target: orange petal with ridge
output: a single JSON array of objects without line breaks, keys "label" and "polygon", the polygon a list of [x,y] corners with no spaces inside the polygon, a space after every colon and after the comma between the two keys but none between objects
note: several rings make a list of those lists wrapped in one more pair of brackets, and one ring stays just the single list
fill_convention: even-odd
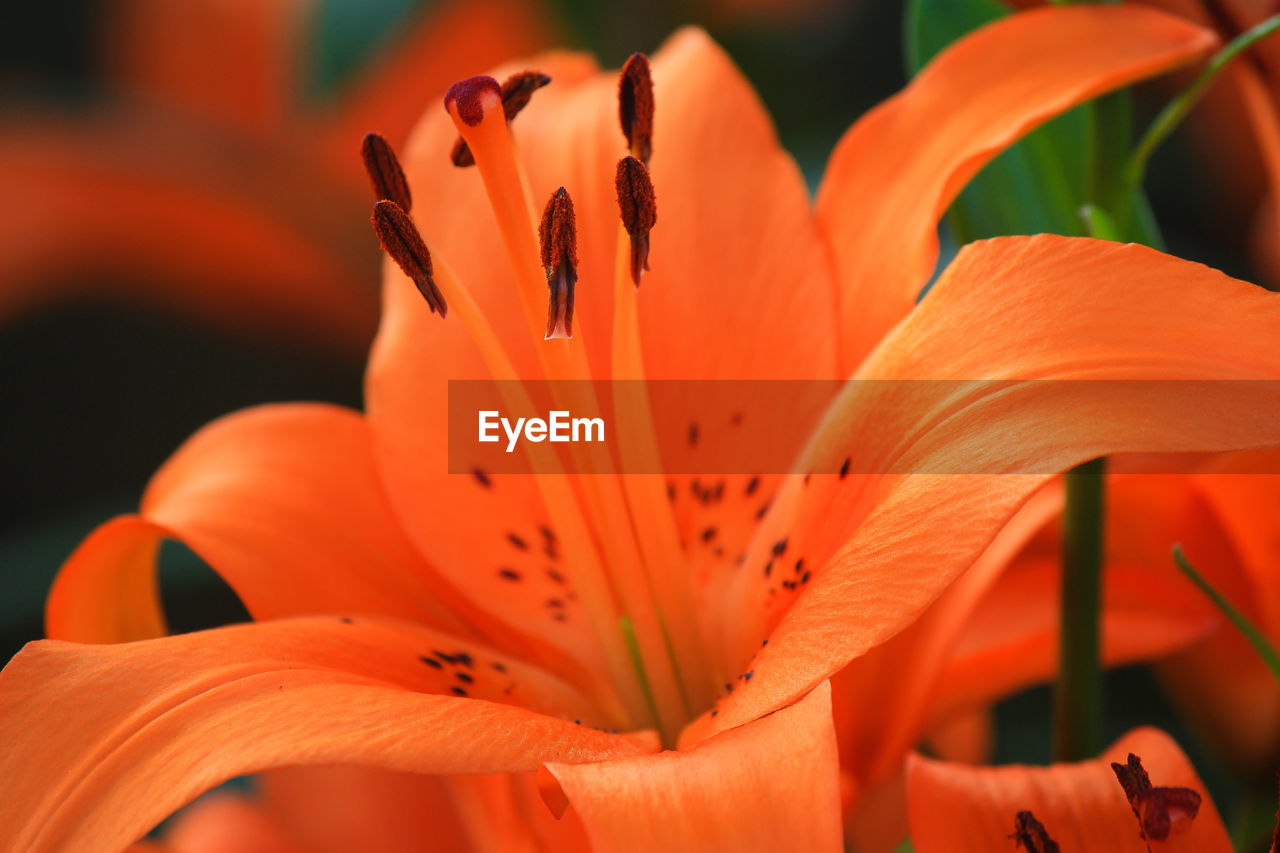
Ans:
[{"label": "orange petal with ridge", "polygon": [[[984,241],[965,248],[918,309],[892,335],[858,375],[863,379],[1008,380],[1011,384],[862,383],[853,387],[815,440],[813,462],[828,471],[847,453],[857,469],[911,472],[841,478],[815,475],[811,486],[792,476],[757,535],[740,588],[724,604],[739,615],[741,630],[730,655],[744,662],[752,654],[755,679],[722,701],[715,730],[742,723],[786,702],[909,625],[980,554],[1015,511],[1050,475],[1085,460],[1121,452],[1184,452],[1249,448],[1280,444],[1280,408],[1271,382],[1152,385],[1153,393],[1136,394],[1129,384],[1035,380],[1259,380],[1280,377],[1280,358],[1270,343],[1280,329],[1280,297],[1207,268],[1136,246],[1044,235]],[[768,592],[753,567],[764,563],[771,543],[790,535],[794,553],[822,569],[794,601]],[[941,473],[959,469],[1031,473]],[[1189,391],[1214,398],[1189,400]]]},{"label": "orange petal with ridge", "polygon": [[1202,55],[1216,43],[1212,33],[1178,18],[1135,5],[1085,5],[1034,10],[1009,16],[960,39],[931,62],[904,91],[861,118],[836,146],[817,196],[817,211],[830,240],[841,285],[839,312],[842,367],[854,370],[892,327],[912,310],[938,259],[937,223],[968,181],[998,153],[1045,120],[1095,96],[1169,70]]},{"label": "orange petal with ridge", "polygon": [[[8,746],[0,757],[0,773],[25,783],[0,802],[0,820],[13,847],[34,853],[122,849],[195,795],[231,777],[284,766],[354,764],[395,771],[440,774],[530,771],[548,761],[595,761],[647,750],[637,741],[591,729],[599,720],[589,703],[571,687],[519,662],[418,626],[360,618],[351,623],[319,617],[258,623],[135,643],[87,646],[49,640],[29,644],[0,674],[0,735]],[[454,659],[428,666],[420,655],[442,661],[441,651]],[[471,699],[453,695],[461,684]]]}]

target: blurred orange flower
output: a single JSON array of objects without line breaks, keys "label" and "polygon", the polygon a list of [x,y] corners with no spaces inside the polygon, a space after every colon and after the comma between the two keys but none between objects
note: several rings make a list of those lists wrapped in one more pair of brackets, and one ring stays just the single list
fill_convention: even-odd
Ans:
[{"label": "blurred orange flower", "polygon": [[[1174,569],[1170,554],[1173,544],[1182,544],[1191,562],[1273,643],[1280,642],[1280,575],[1275,570],[1280,552],[1280,455],[1268,451],[1227,455],[1201,463],[1197,473],[1115,474],[1108,479],[1106,575],[1113,606],[1124,576],[1146,577],[1135,593],[1146,597],[1149,590],[1166,588],[1164,600],[1147,602],[1167,615],[1215,612],[1206,598],[1193,610],[1176,601],[1202,595]],[[1241,774],[1261,780],[1271,777],[1280,758],[1280,684],[1233,624],[1218,618],[1215,629],[1193,647],[1162,661],[1157,670],[1184,712],[1205,731],[1213,745]],[[1052,569],[1060,549],[1059,528],[1053,523],[1035,537],[1009,568],[1009,578]],[[1182,590],[1168,588],[1175,581]]]},{"label": "blurred orange flower", "polygon": [[354,154],[365,131],[375,128],[396,142],[403,139],[420,113],[422,103],[453,80],[549,43],[550,37],[531,4],[517,0],[472,0],[436,4],[329,104],[304,102],[304,38],[318,5],[312,0],[115,0],[99,9],[106,74],[103,97],[79,112],[16,108],[0,116],[0,176],[6,199],[0,211],[0,321],[57,297],[84,296],[89,287],[192,315],[236,331],[305,338],[357,355],[364,352],[377,324],[375,245],[359,212],[366,185]]},{"label": "blurred orange flower", "polygon": [[[840,802],[857,799],[860,772],[841,773],[830,677],[908,627],[985,551],[1005,523],[1050,475],[863,474],[894,458],[939,471],[981,447],[1000,467],[1034,459],[1048,472],[1111,452],[1221,450],[1280,442],[1280,429],[1254,395],[1187,412],[1185,399],[1044,397],[1039,379],[1280,378],[1280,296],[1141,247],[1049,236],[996,239],[965,248],[917,306],[937,257],[936,221],[969,177],[1028,128],[1088,98],[1198,57],[1214,43],[1204,31],[1148,9],[1086,5],[1026,13],[980,31],[943,54],[902,94],[859,120],[835,150],[815,208],[755,96],[725,55],[699,31],[680,32],[654,57],[652,100],[638,59],[624,81],[620,109],[631,152],[649,165],[627,164],[629,187],[649,173],[660,207],[642,288],[631,286],[639,201],[618,220],[619,82],[578,55],[548,54],[505,72],[535,69],[554,79],[509,127],[496,80],[470,79],[423,119],[406,151],[413,220],[385,199],[375,217],[388,249],[416,276],[386,267],[383,322],[366,377],[367,414],[321,405],[277,405],[230,416],[200,431],[153,479],[139,512],[98,528],[65,566],[48,601],[49,640],[31,644],[0,673],[0,773],[27,781],[0,804],[0,826],[28,851],[120,848],[199,793],[231,776],[266,771],[266,810],[232,802],[248,825],[324,851],[458,831],[472,844],[589,844],[595,849],[840,849]],[[853,384],[824,419],[798,475],[717,481],[710,500],[691,498],[689,477],[447,474],[447,383],[457,378],[810,379],[852,375],[860,379],[1015,379],[997,395],[986,385],[921,405],[907,382]],[[236,590],[256,622],[167,638],[155,586],[155,551],[163,538],[184,540]],[[850,701],[874,703],[913,677],[896,670]],[[461,132],[478,169],[457,169],[449,157]],[[530,210],[550,197],[540,259]],[[570,339],[543,341],[568,326],[575,279],[582,283]],[[912,418],[867,418],[869,401]],[[537,795],[565,819],[547,820]]]}]

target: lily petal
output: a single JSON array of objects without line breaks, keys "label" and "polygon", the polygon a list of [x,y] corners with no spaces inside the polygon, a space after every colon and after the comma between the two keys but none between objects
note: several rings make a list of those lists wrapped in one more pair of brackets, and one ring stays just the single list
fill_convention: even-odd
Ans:
[{"label": "lily petal", "polygon": [[840,790],[829,686],[824,683],[795,705],[701,743],[691,751],[669,751],[641,758],[583,764],[548,763],[546,767],[584,824],[594,851],[700,851],[712,849],[755,851],[790,849],[841,851]]},{"label": "lily petal", "polygon": [[[29,644],[0,674],[0,732],[7,747],[0,759],[0,773],[26,782],[0,802],[0,820],[13,847],[33,852],[121,849],[197,794],[231,777],[283,766],[356,764],[395,771],[440,774],[528,771],[547,761],[590,761],[640,752],[637,742],[527,709],[592,715],[591,705],[572,689],[534,669],[417,626],[360,618],[349,625],[333,617],[266,622],[128,644],[82,646],[53,640]],[[455,659],[428,667],[423,656],[441,662],[441,650]],[[461,684],[473,698],[460,698],[452,688]],[[457,657],[466,650],[470,666]]]},{"label": "lily petal", "polygon": [[[1049,476],[1035,473],[943,474],[977,447],[991,470],[1062,470],[1088,459],[1120,452],[1174,452],[1239,449],[1280,443],[1274,382],[1211,385],[1221,399],[1189,401],[1183,393],[1104,393],[1111,385],[1033,380],[1263,379],[1280,377],[1280,356],[1265,344],[1280,328],[1280,298],[1261,289],[1142,247],[1046,236],[989,240],[965,248],[921,306],[893,333],[858,375],[865,379],[1017,379],[1020,383],[940,400],[931,395],[932,383],[859,383],[829,419],[813,449],[814,463],[831,472],[846,453],[861,467],[896,458],[903,474],[815,478],[809,487],[793,475],[755,541],[738,594],[725,601],[741,615],[736,660],[755,653],[753,680],[721,702],[719,726],[734,726],[787,702],[905,627],[978,557],[1013,513]],[[790,536],[797,555],[823,568],[792,604],[756,580],[771,542]],[[902,412],[907,422],[886,425],[883,412]],[[803,518],[787,507],[809,506]]]},{"label": "lily petal", "polygon": [[931,717],[939,685],[955,647],[980,603],[997,587],[1008,563],[1061,506],[1061,489],[1051,485],[1029,501],[1003,529],[979,559],[905,631],[852,662],[832,678],[842,762],[864,785],[877,785],[901,770],[902,757],[918,742]]},{"label": "lily petal", "polygon": [[[1129,733],[1097,760],[1042,768],[1017,766],[983,768],[947,764],[912,755],[908,764],[908,810],[913,844],[918,853],[974,853],[1013,848],[1010,837],[1018,811],[1030,810],[1063,850],[1086,850],[1096,853],[1144,853],[1148,851],[1196,851],[1229,853],[1233,850],[1221,818],[1190,763],[1171,738],[1156,729],[1144,728]],[[1150,848],[1139,836],[1135,816],[1109,764],[1115,762],[1124,763],[1130,753],[1139,755],[1155,786],[1192,788],[1203,796],[1197,817],[1165,842],[1153,841]]]},{"label": "lily petal", "polygon": [[156,550],[165,537],[185,542],[224,578],[256,619],[323,613],[374,613],[467,632],[432,589],[432,573],[395,525],[377,480],[366,422],[355,412],[326,404],[290,404],[259,407],[223,418],[194,435],[154,477],[144,497],[140,516],[124,516],[103,524],[67,561],[55,582],[47,604],[46,621],[50,637],[85,642],[115,642],[148,638],[165,632],[156,593]]},{"label": "lily petal", "polygon": [[937,222],[966,183],[994,156],[1046,119],[1105,92],[1173,68],[1199,56],[1215,44],[1214,35],[1181,19],[1132,4],[1117,6],[1084,5],[1039,9],[1012,15],[963,38],[932,61],[901,94],[868,113],[849,130],[834,151],[817,198],[817,212],[828,234],[842,286],[840,297],[841,358],[846,371],[855,368],[892,326],[909,312],[932,273],[938,256]]},{"label": "lily petal", "polygon": [[[932,712],[942,719],[957,709],[973,708],[1054,677],[1058,664],[1061,570],[1060,557],[1024,564],[1007,574],[973,613],[968,628],[942,674]],[[1101,620],[1103,660],[1105,667],[1120,666],[1164,657],[1192,645],[1222,623],[1200,595],[1166,569],[1154,572],[1152,566],[1108,565],[1105,571]]]}]

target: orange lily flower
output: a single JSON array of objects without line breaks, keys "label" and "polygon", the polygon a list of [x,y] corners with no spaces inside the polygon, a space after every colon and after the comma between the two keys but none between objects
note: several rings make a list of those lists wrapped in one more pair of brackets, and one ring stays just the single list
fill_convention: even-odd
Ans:
[{"label": "orange lily flower", "polygon": [[[554,80],[509,127],[496,81],[470,79],[424,119],[406,150],[413,219],[383,199],[374,217],[388,248],[416,277],[387,266],[383,325],[367,373],[367,414],[321,405],[271,406],[228,417],[199,432],[153,479],[139,513],[98,528],[64,567],[48,602],[49,640],[31,644],[0,673],[0,773],[29,781],[0,804],[0,824],[25,850],[117,849],[223,778],[288,767],[265,776],[272,815],[299,837],[297,814],[321,840],[345,818],[333,799],[363,785],[381,791],[365,815],[441,784],[467,832],[466,813],[482,807],[523,840],[572,836],[596,849],[840,848],[841,789],[829,677],[910,625],[979,556],[1047,474],[858,474],[905,452],[924,470],[943,470],[978,447],[1000,453],[995,469],[1033,459],[1052,472],[1104,453],[1252,448],[1280,443],[1273,401],[1226,395],[1215,408],[1186,410],[1185,399],[1074,399],[1093,416],[1072,416],[1039,394],[1037,379],[1259,379],[1279,377],[1280,296],[1141,247],[1048,236],[991,240],[965,248],[918,306],[915,299],[937,260],[936,221],[968,177],[1027,128],[1096,94],[1189,61],[1214,43],[1206,32],[1148,9],[1084,6],[1028,12],[978,32],[946,52],[903,93],[854,125],[835,151],[815,208],[747,83],[702,32],[682,31],[654,57],[650,100],[641,60],[629,64],[620,100],[631,152],[648,163],[661,208],[640,290],[629,239],[643,204],[617,215],[618,81],[581,57],[549,54],[527,65]],[[1022,384],[946,401],[966,416],[891,423],[867,417],[858,384],[836,404],[810,447],[811,476],[727,478],[710,500],[689,500],[689,478],[672,477],[676,501],[651,477],[447,474],[447,380],[459,378],[829,378],[851,374],[862,380],[1009,378]],[[168,638],[156,599],[154,557],[162,538],[184,540],[238,592],[256,622]],[[479,168],[459,170],[449,160],[460,132]],[[533,786],[564,820],[548,823],[529,809]],[[539,254],[530,205],[551,197]],[[882,402],[922,412],[902,382]],[[722,549],[680,544],[713,525]],[[798,569],[786,588],[768,568],[776,558]],[[575,318],[568,309],[574,275],[583,284]],[[707,340],[708,318],[728,332]]]},{"label": "orange lily flower", "polygon": [[304,337],[355,354],[364,352],[377,324],[376,249],[360,213],[367,184],[349,150],[372,127],[398,143],[406,137],[426,100],[455,79],[548,44],[549,36],[529,4],[516,0],[474,0],[436,4],[329,105],[305,105],[301,35],[319,8],[313,0],[115,0],[100,9],[106,96],[85,111],[12,111],[0,118],[0,176],[7,200],[0,212],[0,319],[107,281],[123,295],[242,331]]},{"label": "orange lily flower", "polygon": [[1222,820],[1191,764],[1172,739],[1158,730],[1147,728],[1131,731],[1096,760],[1045,767],[1016,766],[981,768],[949,764],[912,756],[907,769],[911,833],[914,849],[920,853],[960,853],[1020,848],[1037,853],[1078,850],[1100,853],[1152,853],[1184,851],[1232,853],[1233,849]]}]

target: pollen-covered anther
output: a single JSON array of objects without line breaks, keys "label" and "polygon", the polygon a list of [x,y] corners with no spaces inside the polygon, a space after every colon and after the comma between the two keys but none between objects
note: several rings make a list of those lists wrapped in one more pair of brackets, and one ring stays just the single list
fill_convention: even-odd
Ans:
[{"label": "pollen-covered anther", "polygon": [[419,232],[407,213],[393,201],[383,199],[374,205],[372,222],[383,249],[414,282],[430,309],[444,317],[447,312],[447,305],[434,279],[430,254]]},{"label": "pollen-covered anther", "polygon": [[[511,122],[530,101],[534,92],[551,82],[552,77],[537,71],[522,71],[510,76],[501,84],[500,94],[504,115],[507,122]],[[475,165],[475,160],[465,140],[460,137],[455,141],[450,157],[454,165],[460,167],[469,167]]]},{"label": "pollen-covered anther", "polygon": [[652,182],[648,170],[637,157],[628,156],[619,161],[616,174],[616,191],[622,223],[630,238],[630,273],[633,282],[638,289],[642,272],[649,270],[649,233],[656,223],[656,200]]},{"label": "pollen-covered anther", "polygon": [[1161,787],[1153,786],[1138,756],[1130,753],[1126,764],[1112,763],[1112,767],[1139,822],[1142,837],[1149,841],[1162,841],[1194,820],[1202,802],[1202,796],[1193,789],[1181,787]]},{"label": "pollen-covered anther", "polygon": [[1051,838],[1043,825],[1030,810],[1018,811],[1015,817],[1015,830],[1009,837],[1015,841],[1015,847],[1019,849],[1025,849],[1031,853],[1060,853],[1059,845]]},{"label": "pollen-covered anther", "polygon": [[631,56],[624,65],[620,74],[618,98],[620,123],[632,155],[647,165],[651,157],[655,106],[652,80],[648,58],[641,52]]},{"label": "pollen-covered anther", "polygon": [[561,187],[552,196],[545,207],[539,229],[542,262],[546,275],[549,291],[548,320],[544,339],[571,338],[577,268],[576,225],[572,200],[565,188]]},{"label": "pollen-covered anther", "polygon": [[455,82],[448,90],[444,100],[445,109],[456,113],[463,123],[470,127],[478,125],[484,118],[487,98],[493,98],[496,104],[501,102],[501,88],[494,78],[482,75]]},{"label": "pollen-covered anther", "polygon": [[412,210],[412,199],[406,178],[392,147],[382,136],[376,133],[368,133],[363,140],[361,151],[363,163],[368,174],[377,200],[390,200],[408,214]]}]

